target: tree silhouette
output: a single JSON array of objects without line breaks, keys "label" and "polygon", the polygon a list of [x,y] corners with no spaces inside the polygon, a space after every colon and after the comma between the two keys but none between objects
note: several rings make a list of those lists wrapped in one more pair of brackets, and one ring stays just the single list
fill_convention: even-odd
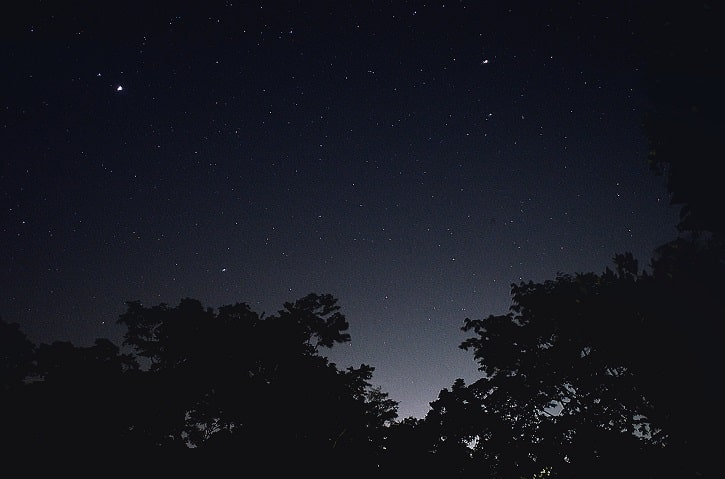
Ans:
[{"label": "tree silhouette", "polygon": [[678,443],[699,469],[714,474],[718,470],[719,440],[702,440],[714,431],[718,434],[725,426],[725,417],[721,406],[725,398],[719,378],[721,359],[719,349],[725,292],[725,220],[721,178],[716,169],[725,147],[722,112],[725,107],[725,71],[715,59],[723,56],[722,26],[725,10],[721,2],[672,2],[647,10],[642,16],[642,56],[651,105],[644,122],[650,145],[649,162],[653,170],[665,176],[671,203],[681,208],[678,228],[683,234],[678,238],[660,247],[655,256],[656,273],[667,280],[662,282],[661,315],[677,315],[679,322],[689,326],[680,328],[682,335],[676,351],[691,358],[691,367],[677,380],[686,379],[686,384],[671,390],[670,399],[678,403],[677,412],[669,418],[673,441]]},{"label": "tree silhouette", "polygon": [[714,170],[724,148],[722,111],[725,106],[724,71],[714,59],[722,56],[721,26],[725,11],[720,3],[676,3],[634,6],[639,22],[632,29],[642,41],[639,51],[651,101],[644,123],[650,144],[649,161],[652,170],[665,176],[671,204],[680,206],[679,237],[659,247],[651,263],[651,273],[639,271],[637,261],[629,254],[615,256],[615,269],[599,274],[558,275],[553,281],[512,285],[513,303],[509,314],[465,321],[463,330],[474,334],[460,346],[473,352],[484,377],[467,387],[460,381],[441,393],[425,420],[415,426],[428,437],[427,447],[434,453],[468,444],[471,454],[451,459],[457,470],[497,477],[716,477],[725,398],[720,380],[719,326],[725,310],[725,250],[721,177]]},{"label": "tree silhouette", "polygon": [[58,461],[79,461],[101,467],[109,461],[128,466],[123,470],[137,474],[142,463],[145,473],[173,474],[188,473],[191,467],[223,469],[232,465],[241,471],[260,470],[273,475],[311,470],[322,476],[353,464],[359,472],[377,470],[382,460],[387,428],[397,418],[397,403],[371,382],[374,368],[368,365],[340,370],[320,354],[320,350],[349,340],[348,325],[333,296],[311,294],[285,306],[274,316],[257,315],[245,303],[223,306],[216,311],[188,297],[174,307],[163,304],[146,308],[139,302],[130,302],[118,322],[126,327],[123,343],[134,352],[129,355],[104,338],[87,348],[60,341],[35,347],[15,325],[0,321],[3,433],[13,441],[4,450],[18,456],[38,455]]},{"label": "tree silhouette", "polygon": [[725,93],[722,88],[725,77],[725,71],[715,59],[723,57],[722,24],[725,19],[725,10],[720,2],[668,2],[642,11],[640,24],[642,42],[640,49],[651,104],[644,123],[650,143],[649,161],[652,169],[665,176],[672,203],[681,207],[681,220],[678,226],[683,231],[709,231],[715,236],[722,247],[725,233],[725,217],[721,214],[724,204],[720,176],[716,172],[717,164],[725,149],[722,112],[725,107]]},{"label": "tree silhouette", "polygon": [[[695,253],[682,248],[674,253],[668,250],[652,262],[652,273],[637,270],[637,261],[629,254],[615,256],[615,271],[608,269],[602,274],[559,275],[553,280],[512,285],[512,304],[510,313],[476,320],[466,319],[463,330],[474,334],[460,346],[473,352],[484,377],[466,387],[458,381],[450,392],[443,391],[425,421],[437,424],[442,437],[452,438],[456,444],[468,443],[473,451],[468,466],[496,477],[534,477],[543,473],[553,477],[697,477],[708,472],[707,455],[712,448],[702,425],[720,413],[710,394],[717,386],[713,383],[716,366],[712,352],[698,353],[706,344],[688,317],[705,324],[713,312],[723,311],[722,300],[703,288],[702,265],[718,264],[702,258],[693,264]],[[701,410],[694,412],[686,406],[695,400]]]},{"label": "tree silhouette", "polygon": [[174,309],[163,304],[148,308],[132,301],[118,321],[127,327],[124,344],[132,346],[139,356],[149,361],[149,367],[142,380],[142,393],[149,410],[134,427],[148,444],[155,446],[191,445],[202,454],[218,459],[243,455],[246,461],[266,468],[291,464],[287,462],[265,462],[271,451],[291,459],[313,461],[317,459],[328,464],[365,457],[373,464],[381,450],[383,427],[396,417],[397,404],[369,383],[374,369],[366,365],[341,371],[320,354],[318,349],[349,341],[348,324],[332,296],[311,294],[287,304],[275,315],[265,318],[250,310],[246,304],[223,306],[216,312],[205,308],[197,300],[185,299]]}]

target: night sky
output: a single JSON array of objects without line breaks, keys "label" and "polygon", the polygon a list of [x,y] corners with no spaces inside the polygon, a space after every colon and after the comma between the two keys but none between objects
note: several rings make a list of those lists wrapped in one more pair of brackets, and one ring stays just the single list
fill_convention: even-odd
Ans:
[{"label": "night sky", "polygon": [[0,317],[18,324],[34,343],[68,340],[86,346],[99,336],[121,340],[116,320],[128,301],[176,306],[183,297],[197,298],[210,308],[245,301],[253,310],[270,314],[310,292],[334,294],[350,324],[351,342],[323,352],[341,368],[368,363],[376,368],[373,381],[399,403],[399,416],[423,416],[440,391],[459,377],[469,381],[479,376],[471,353],[459,350],[463,320],[507,312],[512,282],[552,280],[557,273],[602,272],[616,253],[631,252],[646,265],[655,247],[676,236],[677,211],[670,204],[663,180],[647,168],[647,140],[641,125],[648,100],[636,46],[640,40],[637,15],[614,2],[593,2],[595,9],[572,2],[195,2],[27,2],[2,20],[0,116]]}]

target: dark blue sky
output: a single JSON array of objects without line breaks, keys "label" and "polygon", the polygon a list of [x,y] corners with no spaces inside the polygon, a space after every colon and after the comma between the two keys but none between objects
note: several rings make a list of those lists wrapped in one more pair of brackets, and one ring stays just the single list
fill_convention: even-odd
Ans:
[{"label": "dark blue sky", "polygon": [[511,282],[552,279],[557,273],[602,272],[616,253],[630,251],[646,265],[655,246],[675,237],[676,210],[669,206],[663,180],[647,169],[647,143],[641,125],[648,99],[636,50],[640,38],[637,14],[614,2],[588,9],[573,2],[498,2],[204,2],[192,7],[176,2],[52,5],[30,1],[3,24],[2,126],[0,192],[2,202],[0,315],[21,327],[35,343],[64,339],[85,345],[97,337],[119,338],[115,321],[129,300],[176,305],[182,297],[197,298],[210,308],[241,301],[267,314],[310,292],[335,294],[350,323],[351,343],[331,349],[328,357],[342,367],[364,363],[376,367],[374,381],[400,403],[400,416],[424,416],[429,402],[457,378],[474,379],[478,374],[471,354],[460,350],[462,320],[506,312]]}]

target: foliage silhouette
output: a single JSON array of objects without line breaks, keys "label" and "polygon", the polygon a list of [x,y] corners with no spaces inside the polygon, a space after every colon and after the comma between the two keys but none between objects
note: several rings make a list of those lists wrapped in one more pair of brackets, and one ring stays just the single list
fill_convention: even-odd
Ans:
[{"label": "foliage silhouette", "polygon": [[17,453],[52,454],[57,457],[77,457],[80,450],[84,456],[151,461],[164,473],[172,472],[166,464],[180,472],[191,466],[241,464],[244,469],[262,468],[270,474],[303,470],[307,464],[331,470],[350,463],[359,463],[361,469],[380,463],[386,426],[397,418],[397,404],[384,392],[370,383],[374,369],[368,365],[340,370],[318,351],[349,340],[347,321],[332,296],[309,294],[265,319],[241,302],[213,310],[192,299],[184,299],[174,308],[164,304],[148,307],[130,301],[118,322],[126,327],[124,342],[134,353],[122,354],[118,346],[103,338],[85,349],[63,341],[35,348],[15,326],[0,322],[0,340],[5,347],[3,357],[4,389],[13,389],[13,395],[4,394],[3,418],[14,418],[5,432],[14,436],[12,451]]},{"label": "foliage silhouette", "polygon": [[[440,457],[448,457],[458,475],[481,474],[491,477],[707,477],[713,446],[704,426],[719,414],[716,376],[719,371],[715,343],[709,323],[712,314],[723,311],[722,294],[716,294],[716,285],[722,285],[723,265],[712,260],[711,251],[684,240],[665,246],[651,264],[652,273],[641,271],[631,254],[616,255],[614,271],[608,268],[601,274],[558,275],[554,280],[513,284],[510,313],[476,320],[466,319],[462,330],[474,334],[460,345],[473,353],[484,377],[467,386],[460,380],[441,392],[419,429],[427,429],[428,449]],[[686,318],[697,318],[697,327]],[[696,402],[698,411],[686,406]]]},{"label": "foliage silhouette", "polygon": [[722,112],[725,107],[725,93],[722,88],[725,78],[725,71],[715,59],[724,55],[721,27],[725,18],[725,9],[720,2],[671,2],[659,4],[642,12],[641,35],[643,41],[640,49],[651,105],[644,122],[650,145],[649,162],[653,170],[665,176],[672,203],[680,206],[681,220],[678,226],[681,231],[709,231],[715,236],[722,247],[725,233],[725,218],[722,213],[724,203],[721,191],[721,177],[716,172],[716,158],[721,157],[725,147]]},{"label": "foliage silhouette", "polygon": [[509,314],[465,321],[463,330],[474,334],[460,346],[474,353],[484,377],[469,386],[457,380],[450,390],[443,389],[423,422],[396,425],[393,431],[403,434],[416,430],[416,452],[429,460],[449,455],[452,474],[496,477],[716,477],[723,422],[719,342],[725,299],[725,266],[723,201],[714,159],[723,152],[722,119],[725,71],[712,59],[722,57],[721,26],[725,11],[720,3],[678,3],[625,6],[622,15],[635,14],[639,23],[630,28],[643,40],[639,50],[651,101],[644,123],[650,144],[649,163],[654,172],[665,175],[672,205],[680,206],[679,236],[657,249],[646,274],[630,254],[616,255],[614,271],[608,269],[602,274],[559,275],[549,282],[512,285],[513,304]]},{"label": "foliage silhouette", "polygon": [[654,171],[665,176],[671,203],[680,207],[680,237],[660,247],[656,253],[658,272],[671,280],[662,297],[663,313],[678,314],[680,322],[688,322],[690,327],[683,327],[678,352],[691,355],[693,366],[685,375],[691,388],[686,394],[671,395],[688,413],[671,417],[672,427],[679,431],[679,442],[701,469],[715,475],[718,470],[719,440],[709,441],[701,439],[725,428],[725,416],[722,411],[725,394],[719,381],[721,358],[718,352],[725,291],[725,220],[721,176],[717,173],[716,164],[724,149],[722,112],[725,107],[725,94],[722,85],[725,80],[725,70],[713,59],[723,57],[722,26],[725,16],[725,8],[721,2],[679,2],[658,5],[644,13],[642,57],[652,103],[644,122],[650,145],[649,162]]}]

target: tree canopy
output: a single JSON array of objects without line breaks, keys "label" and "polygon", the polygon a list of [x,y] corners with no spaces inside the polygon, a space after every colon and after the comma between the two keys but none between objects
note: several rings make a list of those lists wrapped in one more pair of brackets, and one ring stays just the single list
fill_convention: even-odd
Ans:
[{"label": "tree canopy", "polygon": [[715,171],[725,148],[722,132],[724,124],[722,112],[725,107],[725,93],[722,88],[725,77],[725,71],[715,59],[724,55],[721,26],[725,16],[725,9],[720,2],[669,2],[641,7],[641,21],[638,25],[641,39],[640,52],[650,103],[644,122],[650,145],[649,162],[653,170],[665,176],[672,203],[681,207],[681,220],[678,226],[682,231],[710,232],[723,245],[725,230],[724,217],[721,212],[724,204],[720,175]]},{"label": "tree canopy", "polygon": [[[374,368],[368,365],[340,370],[318,351],[350,340],[347,322],[333,296],[311,294],[285,306],[275,315],[263,317],[242,303],[220,307],[215,311],[188,297],[174,307],[163,304],[149,307],[130,301],[118,322],[126,327],[123,345],[132,348],[128,354],[108,340],[100,339],[91,347],[78,347],[63,341],[34,347],[14,324],[0,323],[3,345],[3,388],[14,393],[5,397],[3,412],[7,434],[14,434],[13,451],[71,453],[76,451],[119,458],[132,457],[176,458],[177,464],[191,464],[212,459],[216,465],[241,460],[250,468],[262,464],[266,470],[300,466],[300,461],[311,461],[312,467],[337,468],[346,460],[377,464],[386,426],[397,418],[397,404],[384,392],[370,383]],[[269,463],[269,457],[287,458]]]},{"label": "tree canopy", "polygon": [[556,477],[707,477],[716,465],[717,445],[707,430],[722,424],[718,332],[723,309],[723,264],[710,243],[684,237],[663,245],[645,270],[631,254],[615,255],[613,267],[601,273],[560,274],[548,281],[512,284],[512,304],[509,313],[465,320],[462,329],[471,335],[461,345],[478,363],[483,377],[467,385],[462,379],[440,392],[425,418],[397,420],[397,404],[371,383],[374,367],[367,365],[341,370],[321,354],[324,349],[350,340],[347,321],[332,295],[309,294],[265,318],[242,303],[211,309],[188,297],[174,307],[130,302],[118,322],[126,328],[121,347],[104,338],[85,348],[62,341],[34,346],[15,325],[0,321],[2,352],[2,418],[6,435],[13,439],[8,451],[47,453],[73,458],[79,452],[108,460],[149,458],[167,474],[171,463],[180,471],[189,466],[241,464],[244,469],[262,468],[272,474],[307,468],[323,475],[348,467],[380,477],[434,473],[452,477],[533,478]]},{"label": "tree canopy", "polygon": [[686,240],[663,248],[651,264],[651,272],[641,271],[631,254],[616,255],[614,270],[608,268],[601,274],[563,274],[541,283],[523,282],[512,286],[512,305],[508,314],[465,320],[462,330],[472,334],[460,347],[473,353],[483,377],[467,386],[460,380],[439,395],[419,429],[426,432],[428,448],[440,454],[457,455],[462,475],[480,473],[492,477],[702,477],[713,471],[712,460],[715,448],[707,425],[723,423],[718,404],[722,399],[716,345],[716,320],[711,314],[723,311],[723,297],[714,293],[722,283],[723,265],[708,258],[709,252]]}]

